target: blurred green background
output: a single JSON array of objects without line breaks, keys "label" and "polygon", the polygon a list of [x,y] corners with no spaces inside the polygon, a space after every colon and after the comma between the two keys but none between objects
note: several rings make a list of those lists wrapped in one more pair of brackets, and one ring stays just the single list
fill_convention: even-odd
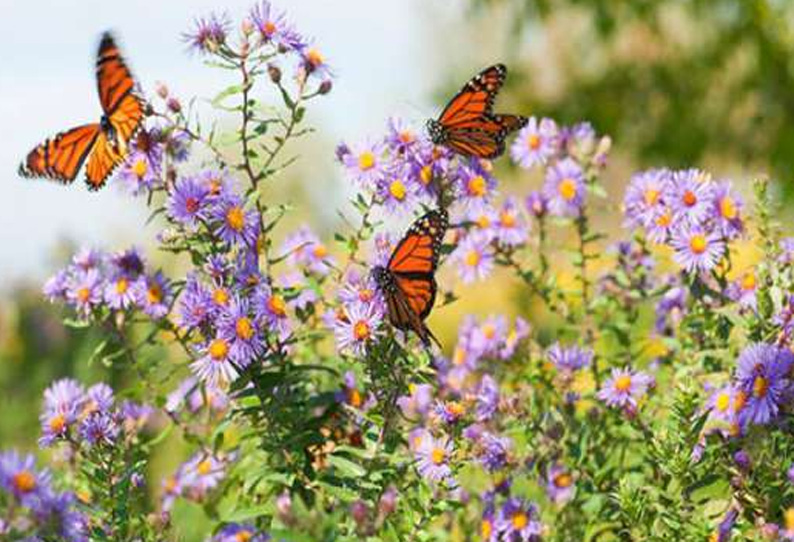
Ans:
[{"label": "blurred green background", "polygon": [[[310,114],[318,134],[301,143],[302,161],[273,187],[272,198],[292,201],[299,209],[288,225],[306,221],[323,231],[340,226],[324,195],[332,195],[342,208],[348,194],[331,152],[338,139],[353,140],[380,133],[388,115],[394,113],[419,123],[433,114],[466,79],[491,62],[502,61],[510,67],[508,82],[497,110],[554,117],[560,123],[590,120],[598,132],[612,135],[614,152],[604,179],[613,197],[599,208],[598,226],[618,233],[617,203],[629,174],[635,169],[662,165],[672,167],[698,166],[730,178],[747,195],[750,179],[765,174],[776,180],[776,189],[786,197],[792,192],[791,173],[794,161],[794,2],[786,0],[474,0],[452,3],[442,0],[385,2],[398,30],[376,36],[391,20],[364,1],[344,1],[338,8],[320,7],[321,1],[298,1],[293,18],[301,26],[301,12],[338,69],[334,92]],[[39,294],[42,277],[66,261],[74,246],[87,240],[116,248],[128,242],[151,247],[155,228],[135,229],[144,217],[143,204],[109,192],[97,195],[78,189],[24,185],[7,171],[32,142],[26,138],[44,136],[71,120],[38,112],[22,136],[12,136],[14,156],[0,156],[6,176],[0,195],[6,204],[3,248],[0,257],[0,381],[0,447],[36,448],[41,391],[55,378],[72,374],[85,381],[120,378],[85,362],[99,339],[95,332],[62,328],[59,309],[45,304]],[[514,283],[500,280],[498,289],[473,286],[457,304],[435,312],[430,324],[451,349],[456,327],[464,313],[532,312]],[[224,82],[202,80],[213,72],[185,72],[188,83],[181,83],[179,70],[168,83],[186,97],[193,91],[209,96]],[[28,217],[40,197],[69,215],[70,223],[84,222],[91,233]],[[539,185],[540,180],[499,164],[505,192],[523,194]],[[175,37],[196,13],[185,1],[168,8],[174,28],[168,54],[183,54]],[[96,221],[122,207],[137,206],[105,239],[107,228],[96,228],[93,205]],[[113,1],[102,9],[133,45],[143,40],[136,25],[129,29],[113,18],[122,5]],[[36,237],[37,263],[28,261],[24,224],[52,230]],[[81,82],[77,88],[93,88],[89,61],[69,68]],[[87,37],[71,48],[71,61],[90,50]],[[18,87],[0,84],[0,102],[9,103]],[[55,63],[40,47],[32,50],[40,67]],[[23,45],[30,37],[13,31],[6,46]],[[134,63],[139,73],[147,73],[146,54]],[[13,63],[0,74],[0,82],[12,79]],[[105,22],[81,21],[99,33]],[[151,85],[155,78],[143,75],[144,85]],[[64,237],[74,238],[74,243],[52,241]],[[32,76],[20,67],[22,79]],[[164,262],[154,254],[155,265]]]}]

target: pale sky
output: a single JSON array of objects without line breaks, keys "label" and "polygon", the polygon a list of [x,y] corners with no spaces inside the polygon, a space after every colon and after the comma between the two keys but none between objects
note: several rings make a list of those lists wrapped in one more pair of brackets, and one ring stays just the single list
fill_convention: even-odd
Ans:
[{"label": "pale sky", "polygon": [[[123,52],[143,88],[151,93],[156,81],[165,81],[176,93],[185,96],[208,88],[207,97],[217,88],[216,73],[202,66],[200,59],[187,54],[179,35],[190,27],[192,19],[220,7],[237,20],[253,4],[247,0],[180,0],[158,1],[130,0],[0,0],[4,28],[0,35],[0,141],[0,280],[0,291],[6,290],[20,279],[39,281],[53,271],[52,254],[59,240],[67,239],[109,248],[131,243],[150,245],[153,232],[140,231],[145,215],[144,204],[109,186],[98,193],[88,192],[80,176],[70,188],[46,181],[20,179],[16,173],[19,162],[36,143],[58,131],[81,123],[97,121],[100,113],[92,67],[99,35],[105,28],[115,30]],[[434,63],[443,56],[427,49],[433,43],[445,42],[437,33],[463,14],[447,0],[286,0],[273,2],[288,11],[290,18],[304,34],[313,36],[334,67],[336,79],[332,94],[314,105],[313,114],[322,147],[311,158],[333,173],[332,143],[340,139],[352,140],[380,132],[388,115],[398,114],[419,122],[434,111],[429,94],[450,76],[451,66],[438,67]]]}]

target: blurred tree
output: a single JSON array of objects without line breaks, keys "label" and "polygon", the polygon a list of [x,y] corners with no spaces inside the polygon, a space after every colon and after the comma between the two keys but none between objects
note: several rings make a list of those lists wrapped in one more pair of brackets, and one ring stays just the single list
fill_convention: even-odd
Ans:
[{"label": "blurred tree", "polygon": [[782,182],[787,193],[794,193],[790,179],[794,164],[794,5],[791,0],[472,0],[474,16],[500,14],[493,19],[510,21],[515,48],[528,47],[532,65],[513,69],[516,80],[514,100],[524,100],[529,110],[568,122],[586,118],[635,153],[637,162],[644,166],[664,163],[673,166],[693,165],[706,159],[736,162],[754,171],[771,173]]}]

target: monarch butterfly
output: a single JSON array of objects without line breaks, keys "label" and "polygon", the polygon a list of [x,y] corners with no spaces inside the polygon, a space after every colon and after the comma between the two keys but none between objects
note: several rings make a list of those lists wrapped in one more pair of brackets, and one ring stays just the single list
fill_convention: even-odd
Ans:
[{"label": "monarch butterfly", "polygon": [[127,146],[139,128],[144,114],[144,102],[135,92],[135,81],[123,60],[111,34],[106,32],[102,37],[97,54],[96,69],[99,97],[103,113],[99,123],[85,124],[60,133],[34,148],[19,167],[19,174],[25,177],[45,177],[68,184],[72,182],[86,160],[86,181],[91,191],[101,188],[114,169],[127,155]]},{"label": "monarch butterfly", "polygon": [[492,159],[501,155],[505,149],[504,140],[508,134],[525,126],[528,119],[522,116],[493,114],[492,109],[493,103],[506,78],[507,70],[501,63],[487,68],[471,79],[449,102],[437,120],[431,119],[426,122],[431,139],[435,144],[447,146],[459,154],[479,158]]},{"label": "monarch butterfly", "polygon": [[415,221],[392,253],[386,266],[376,266],[372,271],[373,277],[385,299],[391,324],[401,330],[415,332],[426,346],[430,346],[430,338],[440,346],[438,341],[424,323],[434,304],[437,288],[434,276],[438,262],[441,245],[448,226],[448,213],[443,209],[430,211]]}]

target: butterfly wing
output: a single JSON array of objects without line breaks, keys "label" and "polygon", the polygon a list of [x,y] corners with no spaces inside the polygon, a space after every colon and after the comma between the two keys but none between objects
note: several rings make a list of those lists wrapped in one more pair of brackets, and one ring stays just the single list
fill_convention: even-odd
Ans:
[{"label": "butterfly wing", "polygon": [[429,212],[415,222],[393,252],[387,267],[393,286],[384,292],[391,323],[399,329],[415,331],[425,345],[429,344],[430,339],[437,341],[423,321],[430,314],[435,300],[437,288],[434,275],[438,262],[441,244],[448,225],[448,215],[444,209]]},{"label": "butterfly wing", "polygon": [[490,114],[496,95],[504,83],[507,71],[505,65],[497,64],[484,70],[474,77],[452,98],[439,117],[438,122],[445,130],[457,127],[468,122],[474,121],[486,115]]},{"label": "butterfly wing", "polygon": [[526,117],[514,115],[488,115],[479,120],[463,123],[458,127],[448,130],[445,144],[460,154],[480,158],[491,159],[500,156],[505,150],[504,140],[512,132],[521,128],[526,125],[528,121]]},{"label": "butterfly wing", "polygon": [[109,130],[103,130],[98,138],[93,152],[86,168],[86,180],[90,189],[95,190],[101,188],[114,170],[126,157],[128,150],[128,145],[140,126],[144,115],[144,102],[135,92],[135,82],[130,71],[126,65],[111,34],[104,33],[100,43],[96,67],[99,98],[109,126]]},{"label": "butterfly wing", "polygon": [[86,124],[61,133],[52,138],[45,141],[30,151],[25,160],[19,167],[19,174],[26,177],[44,177],[63,182],[65,184],[72,182],[97,141],[101,131],[99,124]]}]

